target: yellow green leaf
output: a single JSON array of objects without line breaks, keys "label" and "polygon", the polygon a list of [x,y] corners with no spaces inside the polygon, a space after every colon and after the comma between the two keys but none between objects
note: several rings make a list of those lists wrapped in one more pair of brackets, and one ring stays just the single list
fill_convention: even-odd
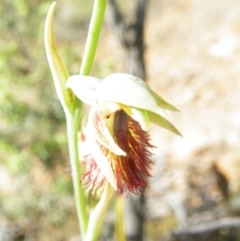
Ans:
[{"label": "yellow green leaf", "polygon": [[71,100],[73,97],[72,92],[67,90],[65,84],[69,76],[67,69],[64,64],[58,52],[55,40],[53,25],[53,21],[55,5],[55,1],[51,6],[48,12],[45,24],[44,39],[45,46],[47,58],[53,78],[56,91],[59,99],[65,111],[69,111],[68,110],[71,104]]}]

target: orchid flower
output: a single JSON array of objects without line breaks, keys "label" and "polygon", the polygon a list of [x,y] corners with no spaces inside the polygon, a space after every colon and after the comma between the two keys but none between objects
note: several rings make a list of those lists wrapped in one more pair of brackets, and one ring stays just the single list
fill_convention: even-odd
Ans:
[{"label": "orchid flower", "polygon": [[165,117],[165,110],[178,111],[174,106],[170,104],[162,98],[155,92],[142,80],[132,75],[121,73],[116,73],[108,76],[102,80],[90,76],[78,75],[71,76],[68,80],[66,86],[72,90],[75,95],[85,103],[92,106],[90,110],[86,131],[86,139],[91,150],[89,154],[84,159],[85,171],[82,180],[86,187],[92,189],[93,193],[107,181],[111,184],[114,189],[119,193],[127,191],[138,193],[147,185],[146,179],[150,174],[150,170],[152,163],[151,159],[152,153],[149,149],[155,147],[150,144],[150,137],[147,131],[150,129],[150,123],[156,124],[178,135],[182,135]]}]

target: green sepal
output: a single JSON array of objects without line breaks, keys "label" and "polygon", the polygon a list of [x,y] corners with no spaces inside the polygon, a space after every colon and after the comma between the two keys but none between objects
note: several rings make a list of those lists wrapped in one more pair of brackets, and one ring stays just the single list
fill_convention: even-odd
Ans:
[{"label": "green sepal", "polygon": [[179,110],[174,106],[169,103],[161,97],[155,92],[152,90],[151,90],[158,104],[159,105],[164,109],[172,111],[179,112]]},{"label": "green sepal", "polygon": [[174,133],[180,136],[182,136],[182,135],[173,124],[171,124],[168,120],[163,117],[162,116],[150,111],[148,111],[148,114],[150,122],[151,122],[157,125]]}]

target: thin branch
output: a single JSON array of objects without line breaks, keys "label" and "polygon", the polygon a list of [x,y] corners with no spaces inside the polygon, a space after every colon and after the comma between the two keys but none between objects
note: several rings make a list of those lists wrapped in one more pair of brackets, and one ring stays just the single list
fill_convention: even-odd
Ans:
[{"label": "thin branch", "polygon": [[222,229],[237,228],[239,228],[240,226],[240,218],[228,218],[220,220],[219,220],[212,222],[210,222],[183,229],[176,230],[172,231],[172,235],[175,237],[193,235],[206,235],[204,234],[215,232]]}]

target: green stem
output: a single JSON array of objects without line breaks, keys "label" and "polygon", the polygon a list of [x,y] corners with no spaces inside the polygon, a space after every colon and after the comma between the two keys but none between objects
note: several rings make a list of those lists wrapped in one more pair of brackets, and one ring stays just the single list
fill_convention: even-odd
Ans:
[{"label": "green stem", "polygon": [[92,15],[90,24],[89,29],[88,36],[84,53],[80,70],[80,74],[83,75],[89,75],[94,59],[97,47],[102,25],[104,19],[104,15],[107,3],[107,0],[95,0]]},{"label": "green stem", "polygon": [[[88,215],[86,205],[86,200],[84,195],[84,191],[82,185],[80,181],[82,176],[82,172],[80,166],[79,160],[78,139],[77,134],[79,129],[80,123],[81,106],[81,102],[76,98],[71,114],[67,115],[67,129],[69,145],[70,158],[72,174],[74,190],[75,199],[80,228],[82,236],[82,240],[84,240],[88,227]],[[91,19],[87,41],[82,63],[80,71],[80,74],[85,75],[89,75],[92,66],[98,43],[100,33],[102,25],[107,2],[107,0],[95,0],[93,11]]]},{"label": "green stem", "polygon": [[78,148],[78,133],[80,122],[81,103],[80,102],[78,108],[75,108],[73,113],[70,115],[66,115],[67,126],[68,144],[69,146],[70,160],[72,175],[74,191],[75,202],[76,206],[78,219],[81,232],[82,240],[84,240],[84,237],[87,231],[88,221],[87,209],[86,204],[83,187],[81,183],[82,172],[80,166]]}]

